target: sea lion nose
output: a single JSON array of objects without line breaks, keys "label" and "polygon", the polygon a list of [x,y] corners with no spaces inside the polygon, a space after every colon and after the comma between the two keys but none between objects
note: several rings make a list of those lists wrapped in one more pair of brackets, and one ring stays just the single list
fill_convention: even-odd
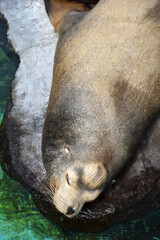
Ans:
[{"label": "sea lion nose", "polygon": [[75,212],[72,207],[68,207],[67,212],[66,214],[69,215],[71,215]]}]

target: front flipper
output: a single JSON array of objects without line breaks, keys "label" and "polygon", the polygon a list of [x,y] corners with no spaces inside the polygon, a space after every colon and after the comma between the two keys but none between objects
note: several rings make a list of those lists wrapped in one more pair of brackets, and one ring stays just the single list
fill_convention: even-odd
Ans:
[{"label": "front flipper", "polygon": [[76,1],[68,0],[45,0],[46,9],[52,24],[55,28],[55,30],[59,33],[62,22],[63,19],[66,14],[73,11],[82,12],[92,9],[99,0],[74,0]]}]

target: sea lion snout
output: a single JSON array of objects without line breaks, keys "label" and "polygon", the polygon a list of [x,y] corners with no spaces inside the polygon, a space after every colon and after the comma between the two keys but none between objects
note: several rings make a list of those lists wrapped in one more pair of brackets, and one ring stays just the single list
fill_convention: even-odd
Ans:
[{"label": "sea lion snout", "polygon": [[[86,202],[90,202],[96,199],[103,189],[103,185],[106,180],[106,171],[104,167],[100,164],[96,163],[92,164],[87,164],[81,168],[80,165],[73,166],[69,166],[66,172],[56,181],[60,182],[58,189],[54,189],[54,194],[53,201],[56,207],[59,211],[65,215],[70,218],[76,216],[81,210],[83,206]],[[51,188],[52,190],[52,185]]]},{"label": "sea lion snout", "polygon": [[70,215],[74,214],[75,210],[73,210],[73,209],[70,205],[67,210],[67,211],[66,215]]}]

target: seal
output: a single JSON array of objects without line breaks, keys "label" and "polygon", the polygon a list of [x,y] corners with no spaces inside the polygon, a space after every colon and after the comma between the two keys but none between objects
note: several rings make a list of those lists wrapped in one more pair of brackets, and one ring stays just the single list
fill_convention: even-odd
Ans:
[{"label": "seal", "polygon": [[48,176],[53,194],[53,201],[57,209],[68,217],[74,217],[80,212],[84,204],[97,198],[107,185],[130,160],[144,132],[148,128],[159,112],[160,108],[160,16],[159,12],[160,6],[160,0],[133,1],[129,0],[101,0],[92,10],[80,12],[72,10],[65,14],[59,24],[59,39],[56,51],[55,58],[53,80],[47,112],[43,130],[42,143],[43,160]]}]

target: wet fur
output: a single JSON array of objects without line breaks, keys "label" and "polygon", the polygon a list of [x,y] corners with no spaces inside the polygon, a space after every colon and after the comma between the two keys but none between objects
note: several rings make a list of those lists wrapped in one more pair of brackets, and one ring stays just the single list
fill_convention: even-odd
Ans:
[{"label": "wet fur", "polygon": [[[135,151],[142,134],[159,112],[160,108],[160,16],[159,12],[160,6],[160,1],[154,0],[135,1],[127,0],[101,0],[91,11],[83,12],[82,13],[73,11],[65,15],[59,26],[59,39],[55,57],[54,74],[48,109],[43,131],[42,149],[44,162],[49,178],[60,183],[67,169],[72,169],[73,171],[78,167],[83,168],[87,164],[93,164],[101,163],[106,171],[107,177],[101,191],[126,163]],[[67,157],[64,151],[65,146],[71,148],[71,154]]]}]

